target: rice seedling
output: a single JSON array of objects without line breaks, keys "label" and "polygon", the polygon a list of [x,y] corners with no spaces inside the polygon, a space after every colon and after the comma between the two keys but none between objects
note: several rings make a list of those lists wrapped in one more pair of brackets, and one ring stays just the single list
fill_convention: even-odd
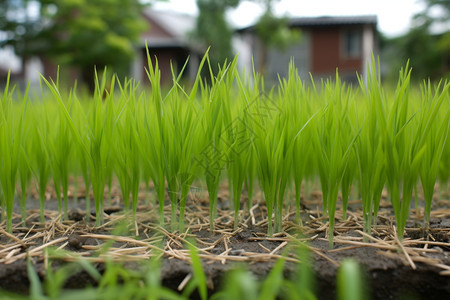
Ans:
[{"label": "rice seedling", "polygon": [[[71,143],[70,133],[66,119],[61,114],[58,119],[53,121],[58,125],[51,127],[50,133],[47,137],[46,143],[49,151],[48,155],[50,159],[50,164],[58,205],[59,213],[63,212],[64,219],[68,219],[68,184],[69,174],[68,163],[70,159]],[[69,96],[69,104],[70,100],[71,96]],[[63,195],[63,199],[61,199],[61,195]]]},{"label": "rice seedling", "polygon": [[[222,171],[225,165],[226,159],[223,149],[224,136],[224,126],[223,122],[224,114],[222,114],[224,102],[221,96],[221,90],[220,86],[223,85],[223,80],[213,80],[210,88],[202,84],[201,86],[202,100],[201,104],[202,108],[202,115],[200,132],[204,139],[204,146],[195,159],[201,168],[200,173],[203,174],[209,197],[210,230],[214,230],[214,221],[217,215],[217,198]],[[223,78],[219,76],[217,78]]]},{"label": "rice seedling", "polygon": [[[262,192],[266,206],[269,235],[282,231],[283,219],[291,202],[286,200],[290,187],[294,190],[296,222],[300,223],[302,188],[319,178],[323,198],[322,209],[329,219],[329,238],[332,245],[335,214],[341,193],[343,215],[345,219],[350,191],[357,186],[361,197],[366,232],[370,233],[371,225],[376,223],[383,188],[387,187],[394,211],[398,233],[401,238],[409,213],[410,201],[420,179],[425,195],[425,221],[429,222],[434,186],[438,179],[443,187],[448,183],[449,129],[449,83],[442,82],[433,88],[430,83],[423,85],[421,93],[410,87],[408,66],[401,71],[397,87],[394,92],[382,88],[379,74],[374,69],[366,79],[359,77],[359,88],[347,87],[337,75],[335,80],[322,81],[320,89],[302,82],[292,62],[287,78],[280,78],[278,89],[265,90],[264,78],[254,72],[252,82],[237,72],[237,59],[222,65],[217,74],[213,74],[207,53],[203,58],[195,82],[189,90],[181,85],[181,74],[173,74],[173,83],[166,94],[162,95],[158,62],[149,59],[148,75],[152,90],[141,91],[133,80],[118,81],[116,77],[96,76],[94,95],[79,94],[75,87],[67,93],[60,90],[58,81],[42,79],[43,99],[28,103],[28,91],[18,97],[8,83],[3,93],[0,119],[2,161],[1,168],[2,213],[11,218],[17,180],[19,179],[21,196],[19,202],[24,220],[28,185],[33,182],[38,188],[43,222],[46,193],[49,182],[53,182],[60,210],[67,219],[69,180],[81,174],[85,187],[86,211],[90,212],[90,195],[91,185],[94,196],[97,226],[102,223],[105,187],[118,180],[125,210],[137,213],[139,184],[151,180],[159,207],[159,218],[163,225],[166,186],[171,208],[169,227],[183,231],[189,191],[195,178],[205,183],[209,196],[210,227],[213,231],[216,217],[219,185],[223,177],[228,177],[231,207],[234,211],[234,229],[239,225],[244,187],[247,191],[247,211],[252,207],[255,178]],[[201,71],[209,67],[209,80],[204,82]]]},{"label": "rice seedling", "polygon": [[1,155],[0,166],[0,181],[2,188],[3,197],[2,198],[2,219],[3,217],[3,211],[6,211],[6,230],[11,233],[12,227],[12,219],[14,198],[19,168],[19,161],[21,150],[21,142],[23,135],[23,117],[25,113],[26,105],[27,101],[24,101],[18,113],[15,114],[12,100],[14,89],[9,90],[9,73],[8,76],[4,92],[0,104],[0,151]]},{"label": "rice seedling", "polygon": [[138,145],[140,154],[143,160],[144,168],[148,170],[153,183],[155,187],[156,198],[159,205],[159,215],[160,223],[164,224],[165,169],[165,154],[162,136],[162,100],[160,79],[161,75],[157,59],[154,67],[147,51],[148,63],[149,67],[146,72],[152,87],[152,92],[148,101],[144,103],[141,125],[137,126],[138,134],[140,138]]},{"label": "rice seedling", "polygon": [[[111,163],[111,138],[114,119],[113,100],[111,96],[106,98],[103,103],[103,94],[106,84],[106,77],[105,72],[100,83],[96,80],[96,91],[94,95],[94,108],[92,111],[90,122],[90,145],[90,172],[94,198],[96,215],[96,225],[98,226],[103,223],[103,219],[104,193],[106,181],[109,175],[108,172],[112,172],[112,168],[107,167]],[[115,77],[112,77],[110,86],[114,86]]]},{"label": "rice seedling", "polygon": [[42,286],[40,282],[39,276],[35,270],[34,269],[30,261],[30,257],[27,260],[27,271],[30,282],[30,295],[32,299],[45,299]]},{"label": "rice seedling", "polygon": [[247,194],[247,204],[246,209],[248,213],[251,208],[252,208],[253,204],[253,199],[255,188],[256,169],[256,165],[254,149],[255,148],[251,147],[247,150],[248,155],[247,160],[247,174],[244,183]]},{"label": "rice seedling", "polygon": [[[201,129],[200,124],[197,120],[200,116],[199,109],[197,105],[196,96],[199,83],[198,80],[194,85],[189,96],[186,94],[187,99],[186,111],[181,110],[177,113],[181,113],[186,117],[183,123],[177,123],[182,126],[177,130],[181,135],[182,140],[180,162],[180,167],[177,181],[180,187],[180,200],[179,223],[179,228],[180,232],[184,230],[185,212],[188,194],[191,187],[192,183],[197,175],[199,166],[195,157],[197,158],[204,144],[203,137],[199,134]],[[182,114],[177,116],[182,119]],[[202,67],[203,62],[200,66]]]},{"label": "rice seedling", "polygon": [[166,156],[165,154],[164,160],[165,164],[164,168],[171,207],[171,227],[174,231],[177,225],[182,226],[177,220],[181,221],[181,210],[184,210],[180,202],[180,220],[177,216],[178,210],[178,199],[180,183],[185,183],[179,180],[185,180],[185,178],[178,178],[179,174],[182,177],[191,175],[187,174],[181,173],[181,166],[182,162],[181,157],[185,159],[192,147],[193,140],[191,140],[193,111],[189,106],[179,100],[180,95],[173,91],[166,99],[167,102],[164,108],[164,113],[167,113],[162,124],[162,138]]},{"label": "rice seedling", "polygon": [[[25,225],[25,221],[27,216],[26,206],[28,194],[28,188],[30,184],[31,180],[31,174],[32,176],[29,159],[27,158],[31,156],[30,143],[26,143],[28,144],[22,146],[20,151],[19,166],[18,165],[19,171],[20,195],[19,202],[23,224]],[[29,136],[29,134],[24,134],[24,138],[27,139]]]},{"label": "rice seedling", "polygon": [[361,271],[361,268],[357,262],[351,259],[343,261],[343,262],[338,271],[337,278],[337,289],[338,299],[342,300],[346,299],[351,300],[356,300],[365,299],[366,295],[363,289],[364,286],[363,281],[363,275]]},{"label": "rice seedling", "polygon": [[[32,286],[36,286],[36,294],[45,294],[51,299],[63,298],[64,296],[63,292],[64,286],[70,279],[71,276],[83,271],[97,281],[101,281],[102,276],[94,266],[83,260],[79,260],[79,261],[59,267],[55,271],[52,262],[49,263],[48,268],[46,272],[46,276],[42,285],[41,284],[38,278],[38,282],[32,282]],[[31,266],[31,262],[28,262],[28,274],[31,279],[34,275],[30,276],[34,271]],[[49,249],[49,254],[57,256],[62,254],[52,249]],[[107,268],[109,272],[113,272],[113,266]],[[104,277],[108,278],[110,277],[106,276]]]},{"label": "rice seedling", "polygon": [[35,179],[39,196],[40,206],[40,221],[45,223],[44,208],[45,208],[46,192],[47,185],[50,177],[50,161],[47,147],[46,146],[46,142],[50,124],[49,125],[49,120],[42,103],[33,103],[31,109],[35,112],[31,119],[36,126],[32,129],[33,135],[32,133],[31,141],[33,152],[31,158],[31,169]]},{"label": "rice seedling", "polygon": [[183,296],[188,297],[191,295],[195,288],[197,288],[201,300],[207,300],[207,291],[206,276],[202,266],[202,263],[198,254],[197,249],[195,246],[195,241],[190,241],[192,242],[188,242],[188,246],[191,260],[192,271],[193,275],[193,280],[190,280],[187,285],[183,291]]},{"label": "rice seedling", "polygon": [[[289,75],[288,79],[280,79],[281,99],[289,99],[289,109],[297,115],[291,121],[291,128],[296,135],[305,125],[312,113],[311,101],[307,100],[314,96],[308,92],[304,84],[299,77],[292,60],[289,66]],[[313,151],[311,143],[309,143],[311,131],[310,130],[311,126],[309,126],[295,139],[292,151],[292,175],[294,184],[295,196],[295,210],[296,214],[295,219],[297,223],[301,224],[300,211],[300,203],[303,179],[306,175],[308,168],[313,169],[311,163],[313,160]]]},{"label": "rice seedling", "polygon": [[142,169],[141,166],[141,161],[137,144],[139,143],[139,139],[137,131],[137,127],[138,125],[136,121],[138,120],[136,116],[138,112],[137,111],[137,106],[135,105],[138,99],[135,99],[137,86],[134,82],[130,87],[130,93],[129,110],[127,110],[128,116],[131,120],[130,128],[130,132],[129,151],[131,155],[130,169],[131,179],[132,208],[133,214],[133,219],[135,219],[137,209],[138,201],[139,189],[141,178]]},{"label": "rice seedling", "polygon": [[285,264],[285,260],[281,258],[277,260],[274,266],[262,284],[261,292],[259,299],[264,300],[276,299],[277,296],[282,288],[284,279],[283,276],[283,269]]},{"label": "rice seedling", "polygon": [[[172,230],[175,230],[177,222],[178,196],[180,193],[179,218],[178,226],[181,232],[184,228],[184,215],[188,193],[191,185],[196,175],[198,166],[196,158],[201,150],[203,143],[203,137],[199,136],[200,128],[198,120],[199,116],[199,111],[196,101],[197,93],[201,78],[200,73],[207,58],[207,53],[200,63],[197,77],[189,94],[184,91],[179,84],[180,79],[186,65],[186,63],[177,78],[172,70],[174,84],[164,100],[163,112],[165,116],[162,120],[161,134],[162,138],[162,143],[165,150],[164,163],[165,175],[171,204]],[[181,99],[185,97],[186,103]]]},{"label": "rice seedling", "polygon": [[111,138],[115,140],[114,155],[113,164],[116,169],[115,173],[119,181],[121,187],[122,195],[126,211],[128,211],[130,206],[129,199],[131,193],[132,199],[132,203],[133,220],[136,213],[138,199],[139,185],[141,178],[141,161],[139,153],[138,140],[139,140],[137,130],[136,117],[137,111],[135,95],[136,95],[136,85],[132,82],[127,82],[123,87],[119,84],[121,95],[121,100],[118,105],[118,111],[117,116],[113,126],[113,133]]},{"label": "rice seedling", "polygon": [[338,194],[341,183],[346,171],[355,140],[358,136],[358,132],[349,127],[348,104],[350,96],[350,90],[346,90],[341,84],[338,76],[336,76],[336,80],[334,84],[327,82],[325,86],[325,91],[330,99],[330,101],[324,109],[321,115],[322,120],[316,128],[317,132],[313,135],[315,148],[318,149],[317,160],[320,180],[322,185],[323,203],[323,213],[328,215],[329,225],[329,238],[330,248],[333,244],[335,216]]},{"label": "rice seedling", "polygon": [[[340,186],[341,192],[343,220],[347,218],[347,211],[348,203],[350,196],[352,186],[357,172],[357,168],[349,167],[347,167],[344,172],[341,182],[341,188]],[[351,151],[349,155],[348,162],[347,164],[350,166],[356,165],[356,158],[354,152],[355,151]]]},{"label": "rice seedling", "polygon": [[[105,170],[107,170],[108,159],[110,154],[110,149],[106,137],[111,131],[113,119],[113,111],[110,102],[103,103],[103,95],[102,91],[105,89],[106,81],[106,77],[104,74],[100,83],[96,75],[96,91],[93,98],[94,102],[90,114],[87,118],[87,132],[83,132],[75,126],[74,120],[70,114],[57,86],[52,80],[52,84],[44,78],[43,79],[58,103],[59,112],[65,119],[68,123],[71,132],[74,136],[76,141],[79,145],[88,159],[90,170],[90,177],[94,196],[96,215],[96,223],[98,227],[103,221],[103,210],[104,190],[106,178]],[[112,80],[114,83],[115,76]]]},{"label": "rice seedling", "polygon": [[[22,218],[22,222],[25,226],[25,222],[27,215],[26,205],[28,194],[28,188],[30,184],[32,174],[31,167],[31,162],[30,158],[32,153],[31,133],[31,129],[24,125],[23,132],[23,136],[21,140],[22,144],[20,148],[20,153],[18,162],[20,190],[19,204]],[[23,101],[28,101],[29,85],[28,85],[22,98],[20,95],[18,97],[23,99]],[[24,120],[27,120],[31,115],[28,109],[25,113]]]},{"label": "rice seedling", "polygon": [[361,196],[364,220],[364,229],[366,233],[371,234],[370,226],[376,222],[381,195],[385,182],[385,166],[382,147],[380,141],[380,127],[377,112],[377,104],[382,103],[383,92],[380,86],[380,79],[374,71],[367,77],[367,84],[366,85],[360,77],[360,86],[364,96],[363,108],[357,114],[357,119],[356,124],[361,130],[358,138],[355,143],[355,150],[356,162],[358,173],[359,189]]},{"label": "rice seedling", "polygon": [[[279,203],[283,201],[277,197],[284,194],[286,184],[286,178],[289,174],[290,161],[290,157],[287,153],[287,141],[283,140],[286,136],[287,129],[286,124],[277,116],[274,118],[268,118],[262,114],[260,108],[255,106],[255,110],[254,114],[259,117],[259,120],[265,127],[254,126],[255,136],[255,149],[259,182],[265,198],[268,218],[268,233],[269,237],[273,234],[272,217],[275,209],[275,231],[279,232],[281,229],[279,214],[282,207]],[[266,125],[271,122],[270,126]]]},{"label": "rice seedling", "polygon": [[[231,197],[234,209],[234,229],[237,228],[239,221],[239,212],[241,209],[241,196],[248,173],[249,163],[253,159],[249,156],[253,154],[250,150],[254,137],[251,127],[251,121],[247,112],[248,99],[242,88],[237,99],[237,103],[234,110],[230,106],[231,102],[225,102],[223,105],[223,118],[224,126],[223,138],[225,149],[224,154],[226,162],[226,166],[232,193]],[[237,60],[235,59],[228,68],[227,76],[219,92],[219,97],[222,98],[226,97],[230,98],[232,94],[232,85],[234,77],[242,85],[241,79],[236,74],[236,68]]]},{"label": "rice seedling", "polygon": [[[386,119],[381,116],[381,131],[383,135],[382,139],[386,162],[387,185],[389,190],[397,224],[398,237],[402,238],[404,234],[404,230],[409,213],[410,204],[414,187],[418,179],[422,160],[423,160],[427,146],[425,142],[430,133],[430,129],[435,121],[440,108],[446,97],[449,89],[448,85],[443,89],[442,93],[437,93],[430,105],[422,107],[420,111],[411,114],[409,104],[409,89],[410,71],[401,70],[393,104]],[[402,193],[399,192],[402,187]]]},{"label": "rice seedling", "polygon": [[[74,93],[74,100],[72,105],[72,109],[73,115],[78,117],[73,119],[75,130],[79,135],[80,140],[74,138],[74,160],[80,172],[75,173],[76,177],[80,173],[83,179],[84,187],[84,195],[86,211],[86,217],[86,221],[89,221],[91,208],[90,201],[90,191],[91,187],[90,174],[90,163],[89,158],[86,154],[85,143],[81,142],[81,138],[86,136],[87,128],[88,121],[86,115],[78,98],[76,93]],[[73,134],[72,137],[76,137]]]},{"label": "rice seedling", "polygon": [[425,103],[422,104],[422,110],[428,110],[433,116],[425,116],[428,122],[432,122],[429,127],[429,134],[423,139],[427,139],[423,142],[426,144],[421,166],[419,171],[421,183],[424,191],[425,207],[424,217],[426,226],[429,226],[431,210],[431,206],[433,198],[434,188],[437,180],[439,169],[439,165],[442,159],[449,133],[450,127],[450,109],[440,114],[439,113],[433,114],[433,106],[436,106],[438,110],[442,104],[438,102],[449,100],[449,84],[447,84],[441,89],[441,83],[435,88],[434,95],[429,81],[428,85],[424,85],[422,91],[422,98]]},{"label": "rice seedling", "polygon": [[213,300],[220,299],[253,300],[257,300],[259,295],[258,290],[258,283],[254,275],[250,272],[244,269],[239,268],[235,270],[230,270],[226,275],[223,288],[218,292],[213,295],[210,299]]}]

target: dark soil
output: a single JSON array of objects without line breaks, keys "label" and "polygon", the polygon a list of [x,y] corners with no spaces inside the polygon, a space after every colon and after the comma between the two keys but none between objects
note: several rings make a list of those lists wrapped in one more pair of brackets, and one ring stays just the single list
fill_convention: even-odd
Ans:
[{"label": "dark soil", "polygon": [[[430,244],[425,247],[434,251],[414,261],[415,271],[399,247],[394,251],[384,249],[373,243],[369,247],[358,244],[347,244],[346,241],[364,242],[361,235],[362,223],[355,212],[353,217],[342,220],[338,214],[335,234],[338,238],[333,250],[330,250],[327,235],[327,226],[321,226],[320,213],[316,210],[317,202],[309,201],[304,208],[302,233],[309,238],[308,245],[313,251],[314,268],[316,279],[316,291],[319,299],[336,299],[336,275],[339,263],[348,258],[352,258],[360,262],[366,274],[365,282],[372,299],[448,299],[450,295],[450,278],[440,273],[444,270],[436,264],[450,267],[450,217],[448,212],[438,218],[434,218],[429,229],[420,229],[420,221],[410,223],[405,239],[433,240],[440,245]],[[286,220],[285,234],[273,239],[266,239],[265,234],[268,223],[260,222],[263,213],[255,213],[257,217],[255,225],[244,217],[238,231],[232,232],[232,218],[223,217],[218,225],[222,232],[210,232],[208,226],[193,226],[191,232],[202,244],[198,244],[199,249],[217,243],[207,252],[212,255],[219,255],[229,249],[228,255],[231,259],[220,261],[203,257],[203,266],[208,279],[209,292],[212,293],[220,288],[225,272],[239,265],[237,257],[247,257],[248,253],[269,254],[292,235],[297,234],[299,229],[290,220]],[[105,239],[85,236],[91,234],[111,234],[112,227],[94,228],[92,223],[86,224],[84,220],[84,203],[82,199],[76,204],[70,203],[70,220],[63,222],[64,226],[55,225],[53,238],[68,237],[63,241],[53,246],[60,246],[67,242],[63,249],[75,252],[95,251],[94,247],[105,244]],[[27,293],[29,288],[26,257],[10,263],[0,259],[0,289],[21,293]],[[161,265],[161,277],[163,285],[175,291],[192,270],[188,261],[164,254]],[[270,271],[276,260],[268,256],[259,259],[250,255],[244,265],[259,278],[263,279]],[[30,227],[35,226],[34,231],[44,230],[39,221],[36,200],[29,200],[29,212],[32,216],[27,221],[27,227],[17,226],[13,233],[21,239]],[[379,227],[375,227],[373,236],[381,240],[390,238],[392,222],[381,210],[380,215]],[[80,288],[97,283],[85,272],[79,272],[71,277],[66,284],[66,288]],[[34,267],[41,278],[45,276],[45,261],[43,257],[32,257]],[[142,226],[139,230],[138,240],[145,240],[162,233]],[[293,276],[298,268],[298,263],[286,261],[284,275],[288,277]],[[112,216],[122,214],[119,202],[110,204],[105,210]],[[187,209],[187,218],[195,212],[207,207],[201,201]],[[12,239],[0,233],[0,250],[13,243]],[[22,248],[17,254],[24,253],[45,243],[42,239],[36,239],[35,244],[26,248]],[[168,235],[161,239],[175,249],[182,249],[175,241],[171,243]],[[56,201],[47,201],[46,209],[57,210]],[[137,268],[139,263],[126,261],[125,265],[130,268]],[[52,267],[57,267],[68,262],[56,259]],[[111,247],[127,246],[126,243],[116,241]],[[140,224],[151,224],[151,218],[140,220]],[[102,272],[105,266],[101,261],[96,266]],[[415,244],[410,247],[424,247],[424,244]],[[282,254],[287,245],[275,253]],[[18,223],[20,219],[16,217],[14,221]],[[146,210],[144,204],[140,210]],[[130,231],[124,235],[131,236]]]}]

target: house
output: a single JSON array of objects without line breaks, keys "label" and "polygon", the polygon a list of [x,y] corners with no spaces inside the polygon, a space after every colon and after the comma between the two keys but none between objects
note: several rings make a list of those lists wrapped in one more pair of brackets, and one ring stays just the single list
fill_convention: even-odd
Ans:
[{"label": "house", "polygon": [[[281,77],[287,76],[289,61],[293,58],[302,80],[308,80],[311,73],[315,80],[335,75],[337,69],[342,80],[349,82],[357,82],[356,73],[365,75],[367,71],[367,64],[371,62],[372,53],[377,56],[378,52],[377,31],[377,17],[373,15],[361,16],[319,17],[303,17],[291,18],[289,22],[291,29],[299,29],[301,37],[299,41],[291,46],[285,51],[270,48],[267,54],[265,79],[272,84],[278,82],[278,73]],[[237,31],[240,46],[243,53],[252,53],[255,64],[255,69],[258,70],[259,59],[262,46],[256,35],[254,26],[250,26]],[[241,57],[241,65],[247,70],[252,70],[252,61],[248,54]]]},{"label": "house", "polygon": [[143,15],[149,25],[149,29],[141,35],[141,42],[137,49],[136,57],[132,69],[133,77],[143,83],[148,82],[148,79],[145,70],[147,66],[147,46],[153,65],[157,57],[159,68],[161,71],[161,82],[163,85],[172,83],[172,74],[171,67],[178,74],[188,60],[183,76],[192,81],[196,78],[199,62],[204,53],[204,49],[196,46],[189,37],[196,24],[196,20],[195,16],[167,11],[160,11],[149,9],[144,9]]},{"label": "house", "polygon": [[[377,57],[378,51],[377,28],[377,16],[369,15],[367,16],[323,17],[304,17],[290,18],[289,23],[291,28],[300,30],[302,38],[285,51],[271,49],[267,52],[265,80],[267,84],[274,84],[278,82],[278,76],[287,76],[289,63],[292,57],[303,81],[308,80],[310,72],[315,79],[334,76],[337,68],[342,79],[348,82],[356,82],[356,73],[365,75],[367,71],[367,64],[370,60],[372,53]],[[131,68],[131,76],[144,84],[149,82],[145,70],[148,66],[147,59],[147,46],[154,65],[157,57],[161,75],[161,83],[168,86],[172,83],[171,68],[178,74],[188,60],[183,76],[192,82],[196,77],[200,60],[206,49],[189,38],[196,25],[196,16],[168,11],[153,10],[147,7],[142,13],[149,25],[149,29],[141,35],[141,42],[137,45],[135,59]],[[256,36],[254,25],[236,31],[234,39],[234,47],[239,56],[238,65],[249,73],[253,69],[253,61],[258,71],[261,57],[261,43]],[[28,75],[38,74],[37,70],[48,77],[54,75],[57,67],[41,59],[39,63],[35,63],[33,68],[28,68]],[[75,77],[71,73],[70,78]]]}]

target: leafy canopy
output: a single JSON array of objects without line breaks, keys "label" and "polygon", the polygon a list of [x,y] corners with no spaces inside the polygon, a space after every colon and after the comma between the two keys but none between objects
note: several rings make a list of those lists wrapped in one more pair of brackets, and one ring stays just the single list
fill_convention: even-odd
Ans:
[{"label": "leafy canopy", "polygon": [[[92,74],[94,64],[99,70],[105,66],[109,66],[120,74],[126,74],[134,52],[133,46],[139,39],[140,34],[146,29],[146,23],[141,17],[141,11],[144,5],[138,0],[42,0],[36,1],[26,0],[2,1],[2,14],[0,14],[0,28],[8,38],[3,40],[3,44],[11,44],[19,56],[26,56],[37,55],[49,58],[58,64],[75,66],[80,69],[83,75]],[[91,75],[83,79],[93,82]]]}]

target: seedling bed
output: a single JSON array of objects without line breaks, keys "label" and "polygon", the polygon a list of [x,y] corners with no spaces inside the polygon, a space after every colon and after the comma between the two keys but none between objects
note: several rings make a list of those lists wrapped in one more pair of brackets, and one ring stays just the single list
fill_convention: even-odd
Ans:
[{"label": "seedling bed", "polygon": [[[184,86],[179,75],[173,74],[173,87],[161,88],[159,67],[148,57],[149,90],[131,79],[120,82],[116,76],[96,75],[94,94],[88,94],[74,87],[66,90],[57,79],[41,79],[41,96],[16,90],[7,82],[0,103],[0,205],[1,209],[0,286],[22,292],[29,286],[32,299],[58,298],[61,284],[78,288],[99,284],[97,289],[80,290],[90,297],[144,299],[184,299],[197,296],[205,300],[208,292],[215,299],[274,299],[278,297],[313,299],[311,278],[316,277],[319,298],[350,299],[350,289],[357,300],[371,293],[374,299],[422,297],[447,298],[450,293],[449,233],[450,125],[450,82],[444,81],[411,85],[409,65],[400,70],[397,85],[384,88],[375,67],[356,86],[344,84],[339,76],[318,82],[303,83],[292,61],[287,78],[281,78],[278,87],[266,88],[263,78],[254,73],[251,78],[239,72],[236,58],[213,75],[207,53],[200,63],[197,77],[191,86]],[[237,265],[243,266],[265,281],[258,282],[250,272],[239,270],[226,277],[225,288],[220,288],[225,272]],[[366,269],[367,292],[363,294],[359,266],[355,259]],[[160,286],[160,281],[182,296]],[[81,294],[70,295],[76,299],[88,297]],[[208,81],[202,75],[202,70],[210,74]],[[80,273],[73,266],[82,268],[88,273]]]}]

